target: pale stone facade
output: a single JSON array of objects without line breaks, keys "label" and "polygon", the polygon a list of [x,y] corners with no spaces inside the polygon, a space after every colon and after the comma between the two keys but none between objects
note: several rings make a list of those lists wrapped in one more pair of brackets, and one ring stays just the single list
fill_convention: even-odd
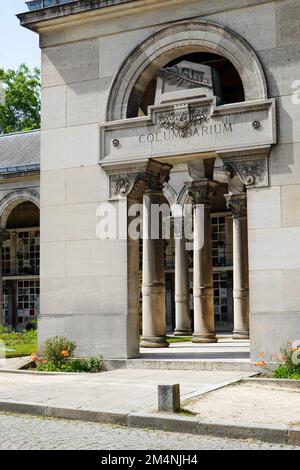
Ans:
[{"label": "pale stone facade", "polygon": [[[300,195],[299,127],[300,105],[295,96],[295,82],[300,76],[300,49],[299,9],[297,0],[270,1],[260,0],[204,1],[178,0],[156,1],[97,1],[91,2],[78,1],[31,11],[19,16],[21,24],[39,33],[42,53],[41,212],[41,313],[39,319],[39,341],[56,334],[66,334],[78,343],[80,355],[102,354],[105,358],[122,359],[138,356],[139,317],[138,312],[139,288],[138,243],[125,239],[99,239],[96,233],[98,204],[111,200],[119,211],[141,197],[161,199],[163,190],[144,186],[138,195],[133,191],[136,181],[126,179],[126,175],[149,174],[149,163],[174,166],[164,192],[169,202],[184,202],[188,191],[191,195],[196,184],[207,182],[206,192],[216,177],[207,167],[195,177],[188,162],[222,161],[229,176],[227,180],[229,192],[240,194],[227,198],[231,209],[239,196],[241,207],[233,211],[235,335],[243,337],[248,335],[248,288],[250,300],[251,359],[256,362],[259,352],[276,354],[285,341],[300,339],[300,300],[297,280],[300,275],[299,225]],[[150,101],[149,115],[139,112],[147,86],[161,69],[191,55],[214,54],[232,64],[241,80],[244,99],[234,99],[223,106],[208,96],[204,102],[194,97],[193,106],[205,104],[213,130],[202,131],[202,139],[188,138],[165,143],[155,140],[162,127],[157,125],[162,112],[171,112],[175,103],[158,104]],[[164,280],[154,279],[160,273],[148,267],[152,256],[157,257],[162,248],[159,244],[144,249],[144,326],[143,341],[165,343]],[[209,245],[194,257],[195,340],[206,338],[214,340],[211,255]],[[177,280],[177,304],[186,299],[185,279]],[[208,195],[197,203],[204,204],[207,237],[210,223]],[[216,124],[223,126],[222,137],[216,137]],[[115,189],[117,176],[124,178],[119,191]],[[183,324],[177,328],[190,328],[181,316]],[[247,222],[243,217],[247,198]],[[160,305],[154,317],[153,304]],[[249,275],[248,279],[247,241],[248,237]],[[156,178],[162,169],[156,168]],[[177,261],[183,258],[177,251]]]}]

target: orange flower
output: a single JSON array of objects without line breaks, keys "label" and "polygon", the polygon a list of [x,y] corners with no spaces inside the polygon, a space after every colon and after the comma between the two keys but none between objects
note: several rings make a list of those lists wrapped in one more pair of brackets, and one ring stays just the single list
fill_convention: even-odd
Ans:
[{"label": "orange flower", "polygon": [[31,357],[32,361],[37,361],[38,358],[36,354],[35,353],[33,354],[32,355]]},{"label": "orange flower", "polygon": [[68,357],[70,355],[69,351],[65,350],[61,352],[61,356],[64,357]]},{"label": "orange flower", "polygon": [[263,352],[262,352],[258,354],[258,357],[261,358],[266,354]]},{"label": "orange flower", "polygon": [[257,362],[256,361],[255,366],[264,366],[262,367],[266,366],[266,362],[264,361],[260,361],[262,362]]},{"label": "orange flower", "polygon": [[43,361],[44,365],[45,364],[49,362],[46,360]]}]

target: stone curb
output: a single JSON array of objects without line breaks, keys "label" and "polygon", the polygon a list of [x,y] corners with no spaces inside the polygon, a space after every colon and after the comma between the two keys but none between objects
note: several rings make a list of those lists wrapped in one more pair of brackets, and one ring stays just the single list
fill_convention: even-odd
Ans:
[{"label": "stone curb", "polygon": [[195,417],[179,415],[151,413],[144,413],[140,412],[127,414],[118,411],[106,412],[78,409],[72,409],[27,403],[8,401],[0,401],[0,412],[4,412],[43,417],[65,419],[107,424],[114,424],[131,428],[150,429],[199,435],[208,435],[218,437],[240,439],[255,439],[271,443],[300,446],[300,426],[277,425],[263,424],[255,424],[249,423],[237,424],[229,422],[202,422]]},{"label": "stone curb", "polygon": [[298,388],[300,388],[300,380],[292,379],[286,379],[266,378],[258,378],[260,377],[254,378],[249,378],[243,378],[242,381],[244,383],[253,383],[267,385],[274,384],[272,385],[287,386]]},{"label": "stone curb", "polygon": [[86,372],[82,373],[78,372],[61,372],[41,371],[31,370],[9,369],[1,369],[0,367],[0,373],[18,374],[29,375],[51,376],[78,376],[82,375],[87,376],[98,376],[96,375],[103,373],[101,372],[96,372],[90,373]]}]

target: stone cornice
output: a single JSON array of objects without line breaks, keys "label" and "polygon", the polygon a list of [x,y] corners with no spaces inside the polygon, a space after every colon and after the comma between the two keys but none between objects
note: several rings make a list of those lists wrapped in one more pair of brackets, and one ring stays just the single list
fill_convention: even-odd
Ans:
[{"label": "stone cornice", "polygon": [[40,32],[45,28],[58,27],[62,25],[71,25],[92,20],[106,16],[115,17],[130,14],[145,8],[161,8],[178,4],[178,0],[78,0],[73,2],[30,11],[22,13],[16,15],[20,21],[21,25],[34,31]]},{"label": "stone cornice", "polygon": [[[150,9],[166,8],[178,5],[179,0],[78,0],[73,2],[41,9],[23,12],[17,15],[22,26],[37,32],[60,28],[66,26],[71,26],[85,22],[94,21],[98,18],[105,17],[116,17],[138,12],[145,8]],[[203,5],[195,0],[181,0],[182,4],[189,3],[193,4],[197,3],[199,10],[190,17],[194,17],[226,11],[233,8],[225,5],[218,0],[215,6],[210,4],[209,9],[206,4]],[[271,2],[271,0],[236,0],[236,8],[258,5]]]}]

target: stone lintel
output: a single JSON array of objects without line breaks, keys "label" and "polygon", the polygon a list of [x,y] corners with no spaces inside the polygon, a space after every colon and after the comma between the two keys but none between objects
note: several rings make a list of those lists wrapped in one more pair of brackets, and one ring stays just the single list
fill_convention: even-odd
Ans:
[{"label": "stone lintel", "polygon": [[[192,99],[189,103],[179,102],[183,107],[177,107],[173,104],[149,106],[147,116],[112,121],[99,125],[100,139],[100,147],[99,164],[104,168],[125,165],[135,165],[152,158],[168,161],[186,161],[188,156],[189,160],[203,158],[213,159],[217,156],[229,163],[239,160],[257,158],[263,159],[270,151],[272,145],[276,143],[276,133],[274,128],[275,118],[275,104],[273,100],[245,102],[223,106],[217,106],[212,99]],[[260,185],[268,185],[264,179],[259,179]]]}]

